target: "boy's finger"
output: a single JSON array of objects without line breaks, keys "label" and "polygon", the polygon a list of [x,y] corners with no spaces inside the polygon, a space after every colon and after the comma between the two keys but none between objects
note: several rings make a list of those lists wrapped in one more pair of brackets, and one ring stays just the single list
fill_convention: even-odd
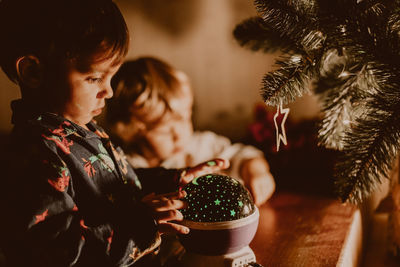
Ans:
[{"label": "boy's finger", "polygon": [[142,201],[149,201],[154,198],[155,194],[154,192],[153,192],[149,194],[144,196],[142,199]]},{"label": "boy's finger", "polygon": [[142,198],[142,201],[145,202],[151,203],[152,202],[166,201],[170,199],[172,200],[179,199],[186,197],[187,193],[183,190],[179,190],[181,191],[168,193],[164,194],[161,194],[157,195],[154,193],[149,194]]},{"label": "boy's finger", "polygon": [[183,209],[187,207],[187,203],[185,201],[170,199],[160,199],[162,200],[157,200],[149,202],[147,202],[148,205],[153,208],[153,210],[157,212],[164,211],[172,210]]},{"label": "boy's finger", "polygon": [[158,222],[164,223],[170,221],[181,221],[183,220],[183,216],[182,213],[177,210],[166,210],[168,211],[163,211],[155,213],[154,215],[154,219]]},{"label": "boy's finger", "polygon": [[177,192],[172,192],[164,194],[156,195],[157,198],[159,196],[162,197],[169,199],[180,199],[186,197],[187,193],[183,190],[181,190]]},{"label": "boy's finger", "polygon": [[161,223],[158,225],[158,229],[160,233],[173,233],[184,234],[188,234],[190,230],[188,227],[178,224],[167,222],[169,223]]}]

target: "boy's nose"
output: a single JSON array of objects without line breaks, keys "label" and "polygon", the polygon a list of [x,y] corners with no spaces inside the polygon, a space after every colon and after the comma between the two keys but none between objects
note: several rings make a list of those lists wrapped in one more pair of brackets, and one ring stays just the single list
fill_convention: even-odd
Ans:
[{"label": "boy's nose", "polygon": [[104,89],[104,99],[105,97],[107,99],[112,98],[113,94],[113,90],[110,84],[107,84]]}]

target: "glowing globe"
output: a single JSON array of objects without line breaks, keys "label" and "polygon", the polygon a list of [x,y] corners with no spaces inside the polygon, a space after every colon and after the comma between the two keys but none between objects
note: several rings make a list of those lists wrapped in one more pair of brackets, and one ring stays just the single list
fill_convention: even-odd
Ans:
[{"label": "glowing globe", "polygon": [[248,190],[238,181],[228,176],[216,174],[209,174],[194,179],[182,189],[188,193],[185,199],[189,206],[181,211],[184,217],[182,224],[190,228],[190,233],[187,235],[181,235],[180,240],[186,250],[197,253],[207,255],[218,255],[225,254],[237,251],[249,244],[253,238],[257,229],[259,215],[258,211]]}]

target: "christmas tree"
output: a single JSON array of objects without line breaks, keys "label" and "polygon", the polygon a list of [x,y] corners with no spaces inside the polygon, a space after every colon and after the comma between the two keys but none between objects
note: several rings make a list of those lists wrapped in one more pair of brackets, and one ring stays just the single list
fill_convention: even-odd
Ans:
[{"label": "christmas tree", "polygon": [[276,62],[279,68],[265,75],[263,79],[261,92],[266,104],[274,106],[284,105],[312,91],[320,97],[324,115],[318,134],[321,145],[341,151],[335,170],[335,181],[338,193],[343,201],[360,202],[371,194],[381,181],[381,177],[387,177],[400,147],[400,1],[345,0],[255,0],[255,6],[259,16],[250,18],[237,25],[234,31],[234,36],[242,46],[267,53],[279,50],[283,53]]}]

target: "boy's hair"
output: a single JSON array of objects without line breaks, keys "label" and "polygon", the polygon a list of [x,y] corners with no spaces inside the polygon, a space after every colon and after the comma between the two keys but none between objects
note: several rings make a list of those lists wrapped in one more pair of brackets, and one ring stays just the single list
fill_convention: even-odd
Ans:
[{"label": "boy's hair", "polygon": [[151,57],[142,57],[135,60],[128,61],[124,63],[116,74],[112,79],[111,83],[114,93],[113,98],[108,100],[107,105],[106,119],[109,124],[118,122],[129,123],[134,118],[138,121],[147,124],[156,123],[168,111],[174,111],[173,101],[180,95],[182,91],[183,82],[178,77],[178,71],[168,64],[158,59]]},{"label": "boy's hair", "polygon": [[28,55],[35,55],[44,66],[45,70],[53,71],[63,62],[75,60],[83,69],[96,53],[104,54],[101,60],[114,57],[120,62],[127,52],[129,44],[129,36],[126,24],[117,6],[110,0],[0,0],[0,35],[2,39],[0,43],[0,66],[9,78],[14,82],[18,82],[18,76],[15,65],[18,58]]}]

